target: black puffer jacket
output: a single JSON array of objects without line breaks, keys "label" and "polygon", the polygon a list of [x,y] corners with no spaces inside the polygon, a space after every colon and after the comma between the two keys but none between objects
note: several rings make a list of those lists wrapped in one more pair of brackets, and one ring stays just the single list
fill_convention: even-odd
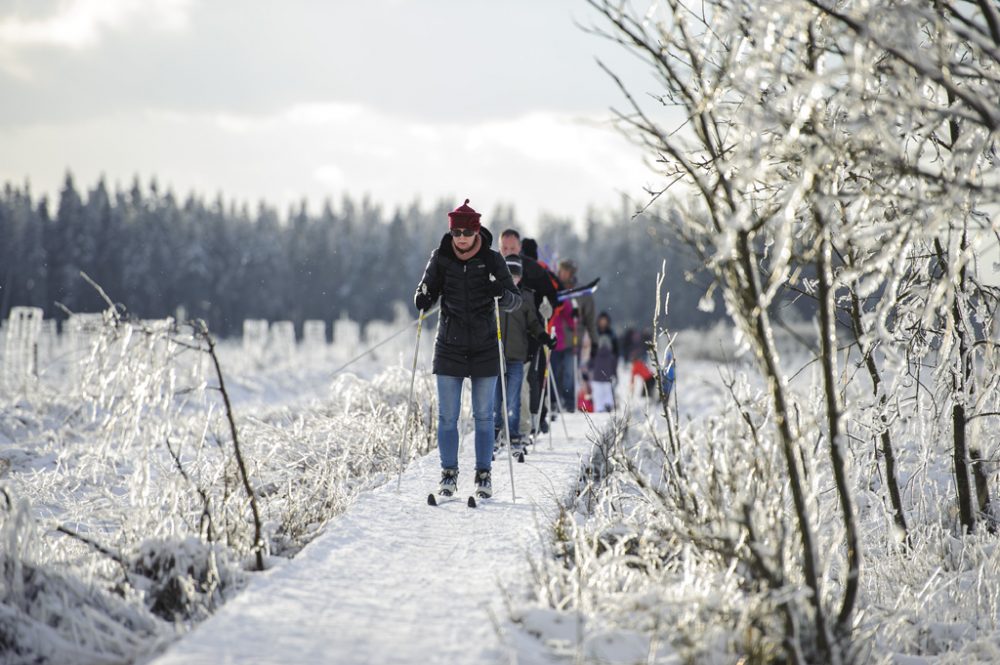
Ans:
[{"label": "black puffer jacket", "polygon": [[455,255],[450,234],[444,235],[438,248],[432,252],[415,295],[415,305],[425,286],[431,304],[441,297],[441,312],[433,362],[433,372],[440,375],[463,377],[499,376],[499,356],[496,316],[490,283],[490,274],[503,285],[504,291],[499,303],[502,310],[511,311],[521,306],[522,298],[501,255],[491,248],[492,236],[488,230],[481,228],[482,246],[473,257],[463,262]]},{"label": "black puffer jacket", "polygon": [[557,293],[556,288],[553,284],[548,271],[532,258],[522,254],[523,275],[521,285],[533,291],[536,308],[540,306],[544,298],[548,299],[553,309],[558,305]]}]

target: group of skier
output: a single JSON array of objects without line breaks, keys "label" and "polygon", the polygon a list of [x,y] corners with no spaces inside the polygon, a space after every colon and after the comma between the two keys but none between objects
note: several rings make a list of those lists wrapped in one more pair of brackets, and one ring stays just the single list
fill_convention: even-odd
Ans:
[{"label": "group of skier", "polygon": [[[449,213],[449,230],[432,253],[414,295],[414,305],[424,314],[440,300],[440,316],[432,366],[438,384],[438,444],[442,473],[438,494],[451,497],[458,491],[458,421],[463,381],[471,380],[473,417],[475,424],[475,494],[483,499],[492,495],[491,471],[495,448],[505,442],[513,447],[522,447],[522,384],[526,382],[525,398],[531,414],[531,436],[548,431],[547,403],[566,413],[580,407],[589,410],[614,409],[613,382],[616,377],[619,351],[609,315],[596,316],[592,290],[576,287],[577,267],[573,260],[560,260],[554,273],[539,259],[537,243],[510,228],[501,233],[498,251],[492,248],[494,237],[481,223],[481,215],[466,202]],[[580,394],[574,394],[584,331],[590,341],[589,382],[582,382]]]}]

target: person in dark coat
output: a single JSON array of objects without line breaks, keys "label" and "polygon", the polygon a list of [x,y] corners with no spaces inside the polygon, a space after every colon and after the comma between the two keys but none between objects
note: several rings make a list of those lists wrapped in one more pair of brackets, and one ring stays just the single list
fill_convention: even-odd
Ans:
[{"label": "person in dark coat", "polygon": [[[532,290],[535,294],[537,306],[543,323],[547,326],[558,304],[557,290],[562,287],[557,278],[539,258],[537,241],[532,238],[522,238],[516,231],[510,230],[517,242],[511,247],[522,257],[523,269],[522,286]],[[533,344],[530,349],[526,377],[529,395],[529,409],[533,420],[542,434],[548,431],[547,410],[542,398],[545,378],[545,358],[537,344]]]},{"label": "person in dark coat", "polygon": [[[506,373],[507,413],[511,443],[520,444],[522,439],[519,429],[521,409],[521,389],[525,364],[528,360],[530,346],[542,344],[551,347],[556,341],[547,334],[534,303],[534,295],[531,290],[523,286],[522,277],[523,266],[521,257],[516,254],[506,256],[507,265],[515,282],[520,288],[523,300],[519,308],[511,312],[501,314],[501,336],[504,348]],[[503,430],[503,397],[500,381],[498,381],[494,401],[494,427],[497,438]]]},{"label": "person in dark coat", "polygon": [[611,320],[608,312],[601,312],[597,319],[597,327],[596,339],[592,346],[595,350],[590,359],[591,392],[595,412],[611,411],[615,410],[614,391],[614,386],[617,381],[618,360],[620,355],[617,338],[611,326]]},{"label": "person in dark coat", "polygon": [[[520,234],[516,229],[505,229],[501,235],[501,245],[500,252],[505,258],[514,255],[520,256],[522,263],[522,287],[529,289],[534,293],[536,307],[539,308],[543,320],[547,320],[557,305],[557,288],[548,271],[537,262],[537,245],[532,245],[535,249],[535,257],[528,256],[523,250]],[[548,307],[543,306],[543,301],[548,301]]]},{"label": "person in dark coat", "polygon": [[431,255],[414,297],[414,304],[420,311],[427,311],[441,298],[441,310],[433,361],[433,372],[437,377],[439,411],[438,418],[438,446],[442,469],[441,494],[453,494],[457,489],[459,436],[457,427],[463,382],[466,377],[471,379],[473,415],[475,420],[476,480],[477,491],[489,496],[492,490],[490,476],[493,447],[493,398],[500,367],[495,299],[503,311],[513,311],[520,307],[522,298],[502,256],[491,248],[493,237],[480,223],[480,214],[470,207],[468,198],[465,203],[449,213],[449,231]]}]

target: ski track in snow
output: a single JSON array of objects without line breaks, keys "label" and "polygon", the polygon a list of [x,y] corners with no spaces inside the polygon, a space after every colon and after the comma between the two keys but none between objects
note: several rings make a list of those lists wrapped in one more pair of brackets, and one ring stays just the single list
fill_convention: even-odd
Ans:
[{"label": "ski track in snow", "polygon": [[[512,502],[506,450],[493,463],[494,497],[473,510],[464,503],[473,490],[474,456],[471,433],[462,438],[458,498],[435,508],[426,504],[427,495],[436,488],[441,471],[436,451],[409,464],[397,494],[395,480],[363,496],[293,559],[255,577],[244,591],[153,662],[157,665],[300,663],[410,663],[510,663],[510,656],[494,626],[507,620],[500,586],[517,587],[528,579],[528,552],[538,552],[559,504],[575,489],[582,464],[590,457],[592,427],[583,414],[567,416],[568,441],[560,421],[553,422],[553,451],[546,435],[521,464],[513,461],[517,503]],[[608,416],[591,414],[596,428],[604,426]]]}]

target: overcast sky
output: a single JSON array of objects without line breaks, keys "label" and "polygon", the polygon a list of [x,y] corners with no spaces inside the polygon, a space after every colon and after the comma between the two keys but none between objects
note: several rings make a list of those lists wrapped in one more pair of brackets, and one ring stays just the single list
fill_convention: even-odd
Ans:
[{"label": "overcast sky", "polygon": [[519,219],[531,230],[541,211],[581,219],[588,205],[618,208],[623,192],[641,198],[642,187],[654,180],[640,153],[605,124],[612,106],[621,106],[620,94],[594,61],[598,56],[647,90],[652,87],[639,64],[611,44],[585,32],[576,24],[595,25],[594,12],[581,0],[366,0],[362,1],[165,0],[0,0],[0,181],[22,183],[28,178],[35,193],[56,192],[68,167],[87,188],[103,173],[111,184],[128,185],[136,173],[145,183],[153,176],[182,196],[190,191],[253,202],[262,198],[282,208],[305,198],[315,212],[325,198],[368,195],[389,208],[419,199],[426,207],[444,197],[457,203],[465,197],[487,214],[498,204],[513,204]]}]

